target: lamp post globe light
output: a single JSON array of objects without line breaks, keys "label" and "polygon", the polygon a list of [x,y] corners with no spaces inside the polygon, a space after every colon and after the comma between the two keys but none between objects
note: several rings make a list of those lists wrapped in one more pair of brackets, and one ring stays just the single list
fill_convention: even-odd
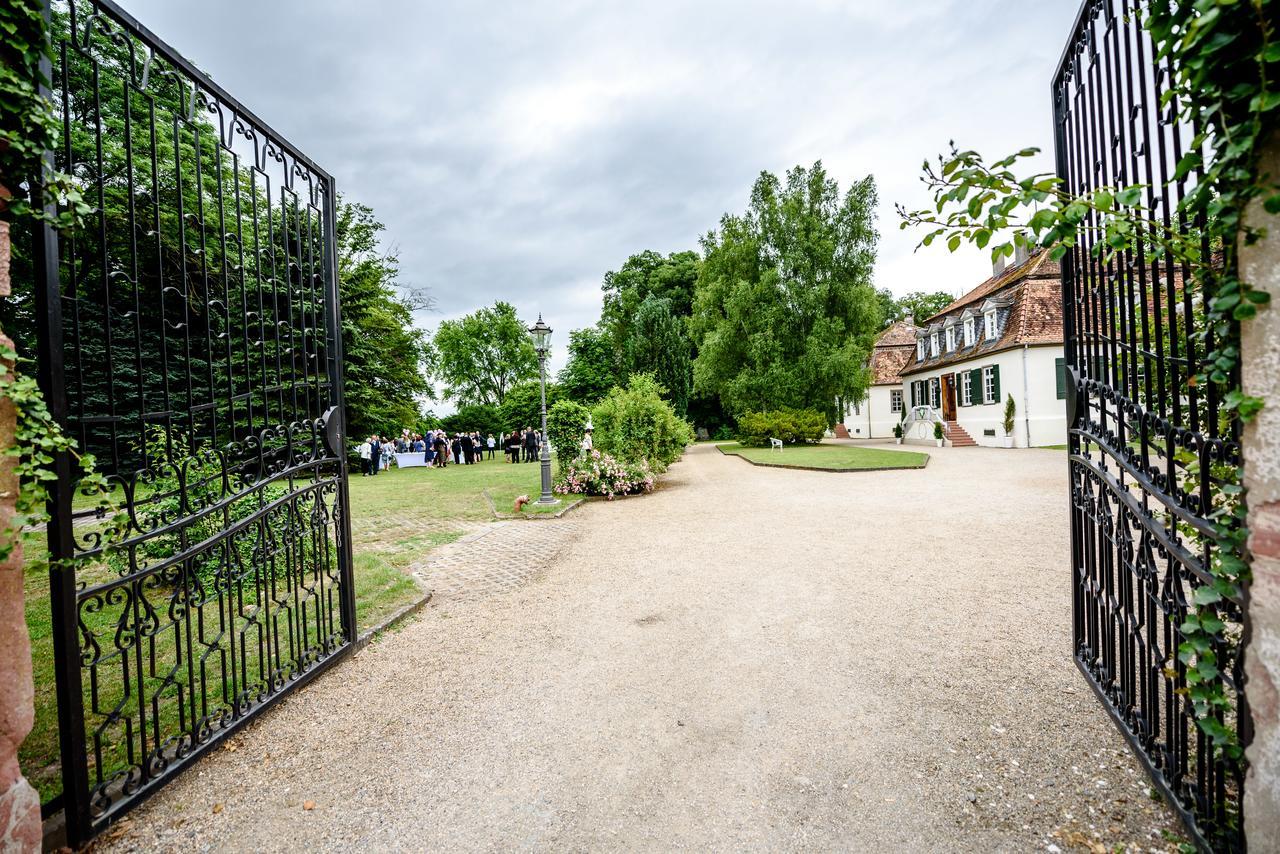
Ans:
[{"label": "lamp post globe light", "polygon": [[542,493],[536,504],[544,506],[558,505],[559,500],[554,497],[552,490],[551,457],[549,439],[547,433],[547,416],[545,390],[546,360],[549,354],[549,341],[552,330],[543,320],[539,313],[537,323],[528,330],[533,337],[538,358],[540,371],[541,421],[541,443],[540,456]]}]

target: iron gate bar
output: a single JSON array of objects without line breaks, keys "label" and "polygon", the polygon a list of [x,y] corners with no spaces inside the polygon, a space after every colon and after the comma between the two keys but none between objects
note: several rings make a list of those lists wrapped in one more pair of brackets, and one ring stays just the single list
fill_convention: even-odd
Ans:
[{"label": "iron gate bar", "polygon": [[[1239,423],[1219,431],[1220,390],[1216,384],[1188,385],[1204,353],[1215,347],[1209,330],[1197,328],[1197,300],[1204,300],[1193,270],[1148,252],[1144,241],[1106,261],[1093,251],[1098,220],[1092,212],[1077,232],[1078,243],[1062,260],[1065,355],[1074,389],[1069,438],[1072,544],[1073,660],[1199,848],[1244,849],[1240,818],[1244,774],[1239,763],[1216,751],[1196,723],[1194,709],[1185,695],[1187,666],[1178,659],[1182,623],[1195,588],[1212,580],[1214,466],[1239,464]],[[1196,174],[1177,180],[1173,167],[1185,154],[1176,102],[1161,106],[1175,69],[1159,59],[1141,21],[1145,0],[1084,0],[1052,83],[1056,172],[1071,195],[1106,186],[1146,185],[1146,205],[1167,229],[1200,234],[1204,257],[1210,258],[1202,222],[1186,223],[1178,207]],[[1223,687],[1236,701],[1235,716],[1242,739],[1248,739],[1249,722],[1238,647],[1217,649]],[[1248,625],[1240,600],[1219,604],[1217,615],[1247,636]]]},{"label": "iron gate bar", "polygon": [[[160,788],[184,767],[290,692],[310,682],[352,651],[356,625],[345,436],[334,178],[110,0],[43,0],[47,26],[66,24],[69,34],[57,46],[58,75],[46,58],[41,93],[62,110],[62,150],[46,152],[45,164],[75,173],[97,205],[96,220],[63,239],[47,224],[35,230],[34,264],[40,384],[54,417],[89,450],[102,449],[99,467],[124,494],[127,524],[119,540],[107,545],[95,531],[77,535],[73,502],[75,467],[69,453],[55,458],[47,537],[54,568],[81,557],[98,561],[96,573],[79,579],[74,568],[50,569],[63,792],[53,803],[64,807],[70,844],[82,844]],[[108,178],[104,103],[122,97],[121,173]],[[124,237],[106,215],[108,180],[115,200],[124,191]],[[88,153],[77,161],[74,130],[89,129]],[[172,175],[160,176],[161,146],[172,142]],[[147,438],[160,425],[164,443],[153,450]],[[87,708],[95,717],[91,767]],[[163,136],[157,112],[173,117]],[[127,556],[122,567],[109,564],[110,554]],[[184,199],[194,179],[194,205]],[[143,259],[153,243],[154,265]]]}]

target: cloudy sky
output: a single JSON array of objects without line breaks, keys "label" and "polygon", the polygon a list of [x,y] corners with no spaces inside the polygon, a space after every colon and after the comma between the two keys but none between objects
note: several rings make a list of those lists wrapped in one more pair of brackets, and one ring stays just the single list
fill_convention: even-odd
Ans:
[{"label": "cloudy sky", "polygon": [[500,298],[513,302],[529,321],[541,312],[563,343],[567,330],[591,324],[599,314],[601,277],[635,252],[687,250],[728,211],[741,211],[756,175],[822,159],[842,187],[870,172],[879,184],[881,241],[875,283],[899,293],[920,289],[967,290],[988,275],[990,263],[977,251],[951,256],[939,247],[912,253],[919,236],[898,230],[894,202],[920,208],[929,200],[918,180],[921,160],[944,149],[950,139],[996,156],[1029,145],[1051,148],[1050,80],[1078,5],[1074,0],[785,0],[594,2],[575,0],[477,3],[327,0],[120,0],[126,9],[208,72],[264,119],[335,175],[341,192],[374,208],[400,255],[405,283],[432,288],[438,309],[416,316],[425,328]]}]

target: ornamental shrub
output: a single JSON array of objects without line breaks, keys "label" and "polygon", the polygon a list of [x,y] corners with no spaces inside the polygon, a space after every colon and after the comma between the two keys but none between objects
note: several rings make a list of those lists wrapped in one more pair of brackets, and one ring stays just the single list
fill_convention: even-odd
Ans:
[{"label": "ornamental shrub", "polygon": [[823,414],[813,409],[799,409],[783,408],[778,410],[743,414],[738,420],[738,439],[741,444],[749,446],[765,446],[770,438],[777,438],[786,443],[815,443],[821,440],[827,429],[827,420]]},{"label": "ornamental shrub", "polygon": [[548,437],[558,457],[563,461],[578,456],[582,439],[590,413],[584,406],[572,400],[559,400],[548,410]]},{"label": "ornamental shrub", "polygon": [[663,389],[650,374],[633,374],[625,388],[614,387],[592,411],[595,448],[627,463],[646,462],[653,472],[660,473],[681,456],[686,446],[693,442],[695,433],[687,421],[678,417],[668,402],[662,398]]},{"label": "ornamental shrub", "polygon": [[584,454],[562,465],[553,490],[560,494],[578,494],[603,496],[611,500],[616,497],[653,491],[654,473],[646,462],[625,462],[594,449],[588,454]]}]

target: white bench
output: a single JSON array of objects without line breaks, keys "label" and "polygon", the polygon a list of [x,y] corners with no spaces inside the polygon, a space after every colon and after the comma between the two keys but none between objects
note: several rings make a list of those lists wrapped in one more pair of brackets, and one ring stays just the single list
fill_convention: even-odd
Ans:
[{"label": "white bench", "polygon": [[771,450],[777,450],[781,453],[783,446],[782,440],[776,438],[770,437],[769,441]]}]

